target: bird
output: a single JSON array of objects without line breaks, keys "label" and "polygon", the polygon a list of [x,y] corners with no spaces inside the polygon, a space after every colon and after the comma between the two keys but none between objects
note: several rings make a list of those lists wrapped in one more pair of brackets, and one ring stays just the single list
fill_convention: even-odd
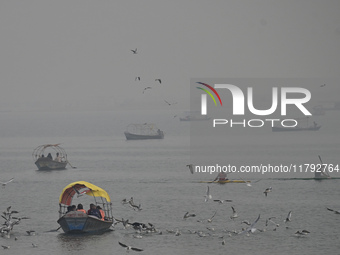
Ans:
[{"label": "bird", "polygon": [[244,220],[240,223],[242,224],[243,223],[249,226],[252,225],[248,222],[250,221]]},{"label": "bird", "polygon": [[129,252],[131,250],[140,252],[144,250],[141,249],[132,247],[127,245],[120,242],[118,242],[119,244],[120,245],[125,248],[126,248],[127,252]]},{"label": "bird", "polygon": [[143,93],[144,95],[144,91],[148,89],[152,89],[152,87],[147,87],[145,88],[144,88]]},{"label": "bird", "polygon": [[340,210],[336,210],[329,208],[327,208],[327,210],[332,211],[336,214],[340,214]]},{"label": "bird", "polygon": [[28,235],[35,235],[35,231],[33,230],[28,230],[30,231],[26,231]]},{"label": "bird", "polygon": [[260,213],[259,215],[255,221],[245,230],[238,234],[251,233],[249,232],[253,233],[258,229],[254,228],[255,224],[257,223],[260,218]]},{"label": "bird", "polygon": [[161,79],[155,79],[155,81],[157,81],[161,84],[162,83]]},{"label": "bird", "polygon": [[131,51],[134,53],[132,54],[137,54],[137,47],[135,50],[131,49]]},{"label": "bird", "polygon": [[216,199],[212,201],[217,202],[220,204],[221,204],[225,202],[232,202],[232,200],[222,200]]},{"label": "bird", "polygon": [[141,80],[140,76],[139,76],[135,78],[135,81],[138,81],[136,80],[140,81]]},{"label": "bird", "polygon": [[212,195],[210,193],[210,189],[208,185],[207,188],[206,195],[204,196],[205,198],[205,202],[206,202],[210,199],[212,199]]},{"label": "bird", "polygon": [[194,168],[193,164],[190,164],[186,165],[189,169],[192,175],[194,172]]},{"label": "bird", "polygon": [[268,187],[270,188],[266,188],[264,192],[263,192],[265,195],[266,197],[268,193],[272,191],[272,187]]},{"label": "bird", "polygon": [[294,234],[299,237],[308,235],[310,232],[306,230],[301,230],[303,231],[296,231]]},{"label": "bird", "polygon": [[212,217],[208,219],[207,218],[207,222],[211,223],[217,212],[218,211],[215,211]]},{"label": "bird", "polygon": [[285,223],[289,221],[291,221],[291,216],[292,212],[290,210],[285,220],[284,221]]},{"label": "bird", "polygon": [[10,249],[10,246],[0,245],[4,248],[2,249]]},{"label": "bird", "polygon": [[32,243],[32,245],[35,249],[36,248],[39,246],[36,244]]},{"label": "bird", "polygon": [[267,227],[269,222],[270,222],[274,224],[275,225],[277,226],[275,227],[279,227],[279,224],[278,224],[271,219],[274,219],[276,217],[271,217],[267,219],[265,224]]},{"label": "bird", "polygon": [[189,212],[186,212],[184,216],[183,215],[183,219],[185,219],[190,217],[194,217],[197,215],[195,214],[189,214]]},{"label": "bird", "polygon": [[170,106],[174,104],[177,104],[177,102],[171,103],[167,102],[169,101],[163,100]]},{"label": "bird", "polygon": [[321,85],[319,86],[321,87],[325,87],[327,85],[325,84]]},{"label": "bird", "polygon": [[234,207],[232,206],[231,206],[233,213],[233,215],[229,217],[232,219],[239,217],[238,216],[238,215]]},{"label": "bird", "polygon": [[14,178],[11,178],[10,180],[3,182],[0,181],[0,183],[3,187],[4,189],[6,186],[6,185],[14,180]]}]

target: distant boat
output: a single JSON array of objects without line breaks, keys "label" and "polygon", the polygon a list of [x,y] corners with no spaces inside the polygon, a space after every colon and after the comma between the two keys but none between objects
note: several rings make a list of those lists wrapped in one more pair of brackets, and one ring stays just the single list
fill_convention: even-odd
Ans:
[{"label": "distant boat", "polygon": [[238,180],[224,180],[222,181],[200,181],[200,183],[216,183],[220,184],[231,183],[249,183],[252,181]]},{"label": "distant boat", "polygon": [[316,167],[318,168],[314,171],[314,178],[317,179],[331,178],[331,177],[327,168],[327,165],[323,164],[323,162],[320,155],[318,156],[321,164],[320,163],[320,167]]},{"label": "distant boat", "polygon": [[[105,190],[97,186],[87,182],[83,181],[78,181],[70,184],[65,187],[62,192],[59,199],[59,216],[58,223],[65,233],[99,233],[104,232],[109,230],[113,223],[112,206],[109,195]],[[100,205],[105,215],[105,217],[101,219],[96,216],[88,215],[81,211],[71,211],[67,212],[67,207],[71,205],[73,198],[77,193],[77,197],[81,196],[85,194],[94,198],[94,202],[95,206]]]},{"label": "distant boat", "polygon": [[307,125],[303,126],[299,123],[297,126],[293,127],[287,127],[279,126],[281,127],[276,126],[272,127],[272,131],[274,132],[291,131],[316,131],[320,129],[321,127],[321,125],[318,125],[315,121],[312,126],[308,126],[308,117],[304,118],[299,118],[295,120],[299,120],[301,122],[300,120],[306,120],[306,124]]},{"label": "distant boat", "polygon": [[[65,169],[67,164],[68,164],[67,155],[64,149],[57,144],[44,144],[46,145],[41,145],[35,148],[32,154],[33,160],[34,158],[35,164],[39,170],[58,170]],[[52,152],[56,152],[54,160],[52,154]]]},{"label": "distant boat", "polygon": [[211,118],[205,115],[202,115],[198,112],[187,112],[185,116],[186,117],[180,117],[180,121],[202,121],[211,119]]},{"label": "distant boat", "polygon": [[164,132],[157,128],[155,124],[151,124],[145,123],[143,124],[132,124],[128,125],[126,130],[124,133],[126,137],[127,140],[137,140],[156,139],[163,139],[164,137]]}]

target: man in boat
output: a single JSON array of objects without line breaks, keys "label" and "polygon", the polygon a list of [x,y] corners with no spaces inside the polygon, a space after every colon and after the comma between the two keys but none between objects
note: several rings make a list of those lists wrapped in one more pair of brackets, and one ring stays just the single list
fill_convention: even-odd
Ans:
[{"label": "man in boat", "polygon": [[216,178],[215,177],[214,181],[227,181],[228,180],[227,175],[225,172],[220,172]]},{"label": "man in boat", "polygon": [[87,214],[90,215],[97,216],[95,217],[101,218],[100,212],[99,211],[96,207],[96,205],[92,204],[90,204],[90,209],[89,209]]},{"label": "man in boat", "polygon": [[80,211],[86,214],[87,214],[86,210],[84,208],[83,210],[83,205],[82,204],[78,204],[77,209],[77,211]]},{"label": "man in boat", "polygon": [[105,218],[105,213],[104,212],[100,206],[95,207],[98,209],[102,220],[106,219]]}]

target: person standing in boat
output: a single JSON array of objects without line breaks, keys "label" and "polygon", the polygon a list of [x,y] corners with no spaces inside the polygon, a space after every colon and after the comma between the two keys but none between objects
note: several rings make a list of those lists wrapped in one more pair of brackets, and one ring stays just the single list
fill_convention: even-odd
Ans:
[{"label": "person standing in boat", "polygon": [[53,160],[51,153],[48,153],[47,158],[49,158],[49,159]]},{"label": "person standing in boat", "polygon": [[55,161],[60,162],[61,162],[61,158],[58,152],[57,151]]},{"label": "person standing in boat", "polygon": [[215,177],[214,181],[224,181],[228,180],[226,172],[220,172],[216,178]]}]

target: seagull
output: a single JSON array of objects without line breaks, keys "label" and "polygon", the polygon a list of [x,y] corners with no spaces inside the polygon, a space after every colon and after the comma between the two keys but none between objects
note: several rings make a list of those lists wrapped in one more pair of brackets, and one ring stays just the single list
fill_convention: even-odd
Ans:
[{"label": "seagull", "polygon": [[238,215],[236,211],[232,205],[231,207],[233,211],[233,215],[229,217],[232,219],[239,217],[238,216]]},{"label": "seagull", "polygon": [[205,202],[206,202],[210,199],[212,199],[212,195],[210,193],[210,189],[208,185],[207,188],[206,195],[204,196],[205,198]]},{"label": "seagull", "polygon": [[212,217],[208,219],[207,218],[207,222],[211,223],[217,212],[218,211],[215,211]]},{"label": "seagull", "polygon": [[321,87],[325,87],[327,85],[325,84],[321,85],[319,86]]},{"label": "seagull", "polygon": [[171,103],[167,102],[169,101],[163,100],[170,106],[174,104],[177,104],[177,102]]},{"label": "seagull", "polygon": [[266,220],[266,224],[264,225],[268,226],[268,222],[270,222],[274,224],[275,225],[277,226],[275,227],[279,227],[279,224],[278,224],[271,219],[274,219],[276,217],[271,217]]},{"label": "seagull", "polygon": [[260,218],[260,213],[258,217],[246,230],[245,230],[238,234],[243,234],[247,232],[247,234],[251,232],[252,233],[253,233],[258,229],[254,228],[254,227],[256,223],[257,223]]},{"label": "seagull", "polygon": [[139,76],[135,78],[135,81],[138,81],[136,80],[140,81],[141,80],[140,76]]},{"label": "seagull", "polygon": [[10,246],[0,245],[4,248],[2,249],[10,249]]},{"label": "seagull", "polygon": [[4,189],[6,186],[6,185],[14,180],[14,178],[11,178],[11,179],[5,182],[1,182],[0,180],[0,183],[3,187]]},{"label": "seagull", "polygon": [[215,199],[217,200],[212,200],[219,203],[220,204],[221,204],[225,202],[232,202],[232,200],[221,200]]},{"label": "seagull", "polygon": [[161,85],[161,79],[155,79],[155,81],[158,81]]},{"label": "seagull", "polygon": [[39,247],[37,246],[39,245],[37,245],[33,243],[32,242],[32,246],[35,248]]},{"label": "seagull", "polygon": [[301,230],[303,231],[298,231],[294,233],[295,235],[299,237],[304,236],[305,236],[310,233],[310,232],[306,230]]},{"label": "seagull", "polygon": [[329,208],[327,208],[327,210],[332,211],[336,214],[340,214],[340,210],[336,210]]},{"label": "seagull", "polygon": [[33,230],[28,230],[30,231],[26,231],[28,235],[35,235],[35,231]]},{"label": "seagull", "polygon": [[194,173],[194,169],[193,164],[189,164],[185,166],[189,167],[189,169],[192,175]]},{"label": "seagull", "polygon": [[268,187],[270,188],[266,188],[264,192],[263,192],[265,195],[266,197],[268,193],[272,191],[272,187]]},{"label": "seagull", "polygon": [[240,223],[242,224],[243,223],[249,226],[252,225],[248,222],[250,221],[245,220]]},{"label": "seagull", "polygon": [[284,221],[285,223],[289,221],[291,221],[291,212],[290,210],[285,220]]},{"label": "seagull", "polygon": [[141,252],[139,251],[144,251],[141,249],[132,247],[124,244],[120,242],[118,242],[122,247],[126,248],[127,252],[129,252],[131,250]]},{"label": "seagull", "polygon": [[152,89],[152,87],[147,87],[145,88],[144,88],[143,93],[144,95],[144,91],[148,89]]},{"label": "seagull", "polygon": [[183,215],[183,219],[185,219],[190,217],[194,217],[197,215],[195,214],[189,214],[189,212],[186,212],[184,216]]},{"label": "seagull", "polygon": [[137,47],[135,50],[130,50],[134,53],[132,54],[137,54]]},{"label": "seagull", "polygon": [[132,201],[133,199],[133,197],[131,197],[130,200],[128,200],[125,198],[120,202],[123,204],[129,204],[131,200]]}]

